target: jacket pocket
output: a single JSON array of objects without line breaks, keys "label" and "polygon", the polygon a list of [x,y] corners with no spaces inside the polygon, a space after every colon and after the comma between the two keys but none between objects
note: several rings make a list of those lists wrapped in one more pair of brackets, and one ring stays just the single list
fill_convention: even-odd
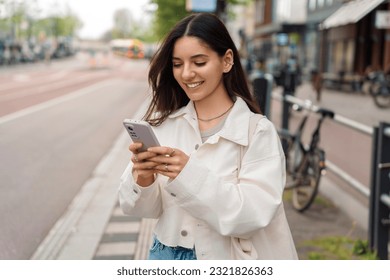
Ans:
[{"label": "jacket pocket", "polygon": [[256,250],[251,240],[250,239],[246,239],[234,237],[231,237],[231,255],[232,259],[239,260],[253,260],[257,259],[258,255]]}]

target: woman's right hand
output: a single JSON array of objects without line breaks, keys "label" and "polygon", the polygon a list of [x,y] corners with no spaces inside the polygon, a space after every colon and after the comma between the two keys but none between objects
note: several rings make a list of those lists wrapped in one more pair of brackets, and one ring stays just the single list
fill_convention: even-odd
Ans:
[{"label": "woman's right hand", "polygon": [[155,175],[156,171],[155,168],[158,164],[154,162],[148,161],[149,158],[156,156],[156,154],[148,151],[144,152],[139,152],[139,150],[142,146],[142,143],[132,143],[129,147],[130,152],[133,154],[131,160],[133,163],[133,174],[135,174],[135,180],[137,184],[143,187],[147,187],[153,183],[155,179]]}]

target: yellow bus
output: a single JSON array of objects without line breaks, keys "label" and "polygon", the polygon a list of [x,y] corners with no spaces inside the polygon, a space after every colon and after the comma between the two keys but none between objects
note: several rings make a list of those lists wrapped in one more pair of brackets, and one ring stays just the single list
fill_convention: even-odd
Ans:
[{"label": "yellow bus", "polygon": [[115,55],[131,58],[141,59],[145,57],[144,49],[144,45],[143,44],[140,40],[136,39],[115,39],[110,42],[110,47],[112,51]]}]

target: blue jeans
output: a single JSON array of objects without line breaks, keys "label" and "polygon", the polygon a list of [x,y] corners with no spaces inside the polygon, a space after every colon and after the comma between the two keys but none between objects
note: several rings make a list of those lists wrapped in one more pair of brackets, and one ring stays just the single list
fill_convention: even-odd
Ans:
[{"label": "blue jeans", "polygon": [[154,238],[153,243],[151,248],[149,251],[149,255],[148,259],[151,260],[196,260],[196,256],[195,249],[191,249],[185,248],[180,246],[174,247],[167,246],[163,244],[155,237]]}]

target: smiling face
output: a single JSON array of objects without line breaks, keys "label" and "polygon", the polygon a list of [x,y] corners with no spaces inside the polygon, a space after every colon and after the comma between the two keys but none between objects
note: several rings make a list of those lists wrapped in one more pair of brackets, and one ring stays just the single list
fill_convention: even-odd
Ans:
[{"label": "smiling face", "polygon": [[228,50],[223,57],[220,56],[214,51],[196,37],[184,36],[176,41],[173,51],[172,61],[174,77],[181,87],[185,92],[189,99],[195,102],[205,100],[222,95],[228,95],[223,83],[223,73],[230,71],[233,56],[231,50]]}]

